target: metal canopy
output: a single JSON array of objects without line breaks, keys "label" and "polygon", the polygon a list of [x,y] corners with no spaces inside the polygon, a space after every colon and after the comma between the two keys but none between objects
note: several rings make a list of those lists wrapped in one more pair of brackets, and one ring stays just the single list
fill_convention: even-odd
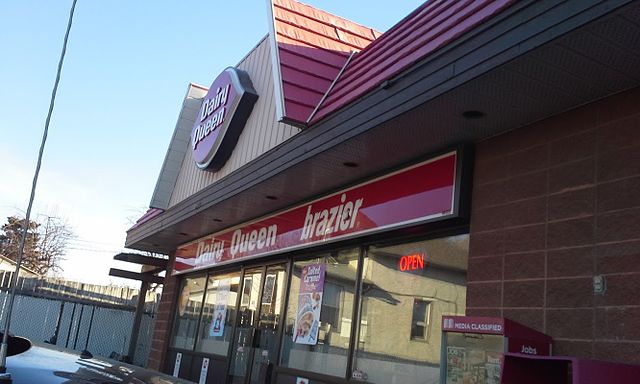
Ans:
[{"label": "metal canopy", "polygon": [[[640,86],[640,3],[621,0],[598,1],[575,0],[551,2],[521,1],[482,27],[463,36],[455,43],[423,61],[360,100],[289,140],[216,183],[172,207],[162,214],[129,231],[126,242],[126,247],[161,253],[171,253],[178,245],[303,202],[424,157],[459,143],[474,142],[518,128],[605,97]],[[462,117],[465,111],[481,111],[484,117],[473,119]],[[344,162],[357,163],[357,167],[345,167]]]},{"label": "metal canopy", "polygon": [[164,278],[153,274],[147,273],[140,273],[123,270],[114,268],[110,268],[109,275],[112,276],[136,280],[146,283],[164,284]]},{"label": "metal canopy", "polygon": [[139,254],[131,253],[120,253],[112,257],[116,260],[134,263],[135,264],[157,267],[162,269],[166,269],[168,261],[168,259],[143,255]]},{"label": "metal canopy", "polygon": [[124,261],[136,264],[142,265],[142,271],[141,273],[124,270],[114,268],[110,268],[109,275],[124,278],[136,280],[146,283],[164,284],[164,277],[157,276],[157,274],[166,270],[167,268],[168,259],[164,258],[148,256],[132,253],[120,253],[113,256],[114,260]]}]

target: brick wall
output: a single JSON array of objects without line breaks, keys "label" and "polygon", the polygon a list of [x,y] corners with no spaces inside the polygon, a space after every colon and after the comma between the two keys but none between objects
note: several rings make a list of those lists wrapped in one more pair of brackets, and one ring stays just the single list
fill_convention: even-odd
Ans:
[{"label": "brick wall", "polygon": [[174,318],[173,314],[175,306],[175,302],[177,286],[177,279],[171,275],[176,258],[172,255],[168,266],[164,283],[162,296],[159,305],[153,333],[150,353],[147,362],[147,367],[154,370],[162,371],[171,333],[171,328]]},{"label": "brick wall", "polygon": [[[537,123],[482,142],[477,145],[471,224],[467,309],[469,315],[505,316],[551,335],[555,340],[554,353],[640,364],[640,87]],[[605,294],[593,294],[593,275],[604,275],[607,287]]]}]

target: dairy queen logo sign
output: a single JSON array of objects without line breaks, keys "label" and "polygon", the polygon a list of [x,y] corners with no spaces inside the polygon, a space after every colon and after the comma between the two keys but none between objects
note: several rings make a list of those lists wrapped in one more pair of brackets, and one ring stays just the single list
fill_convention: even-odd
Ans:
[{"label": "dairy queen logo sign", "polygon": [[198,168],[213,171],[219,170],[226,162],[234,148],[258,97],[246,72],[230,67],[222,72],[214,81],[203,101],[202,106],[196,119],[191,135],[192,156]]}]

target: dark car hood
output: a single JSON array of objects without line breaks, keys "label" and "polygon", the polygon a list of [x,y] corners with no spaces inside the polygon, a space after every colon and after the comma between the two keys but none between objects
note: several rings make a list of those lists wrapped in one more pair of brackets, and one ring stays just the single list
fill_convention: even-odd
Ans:
[{"label": "dark car hood", "polygon": [[153,371],[108,359],[102,358],[80,358],[79,354],[73,351],[61,350],[51,346],[39,345],[34,344],[30,349],[22,353],[7,358],[7,372],[11,374],[13,384],[41,384],[58,383],[81,384],[98,383],[165,384],[192,383],[187,381],[176,378]]}]

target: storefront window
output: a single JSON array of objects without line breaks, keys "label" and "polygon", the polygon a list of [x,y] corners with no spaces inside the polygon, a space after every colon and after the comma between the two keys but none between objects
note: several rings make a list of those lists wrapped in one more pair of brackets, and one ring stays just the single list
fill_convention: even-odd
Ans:
[{"label": "storefront window", "polygon": [[309,260],[294,262],[282,346],[281,365],[286,367],[341,377],[345,376],[350,337],[359,251],[356,249],[328,254]]},{"label": "storefront window", "polygon": [[196,347],[196,351],[223,356],[227,355],[237,311],[236,310],[236,304],[240,279],[240,271],[228,274],[209,276],[200,325],[199,335]]},{"label": "storefront window", "polygon": [[171,346],[175,348],[188,349],[193,349],[197,332],[198,322],[201,310],[205,290],[206,276],[196,276],[198,277],[187,278],[183,280],[178,299],[178,308],[174,325],[173,338]]},{"label": "storefront window", "polygon": [[466,290],[466,273],[468,258],[468,234],[432,240],[384,247],[371,247],[364,260],[362,298],[359,338],[356,351],[353,375],[372,383],[416,382],[433,383],[439,382],[441,330],[441,315],[461,315],[465,313]]}]

